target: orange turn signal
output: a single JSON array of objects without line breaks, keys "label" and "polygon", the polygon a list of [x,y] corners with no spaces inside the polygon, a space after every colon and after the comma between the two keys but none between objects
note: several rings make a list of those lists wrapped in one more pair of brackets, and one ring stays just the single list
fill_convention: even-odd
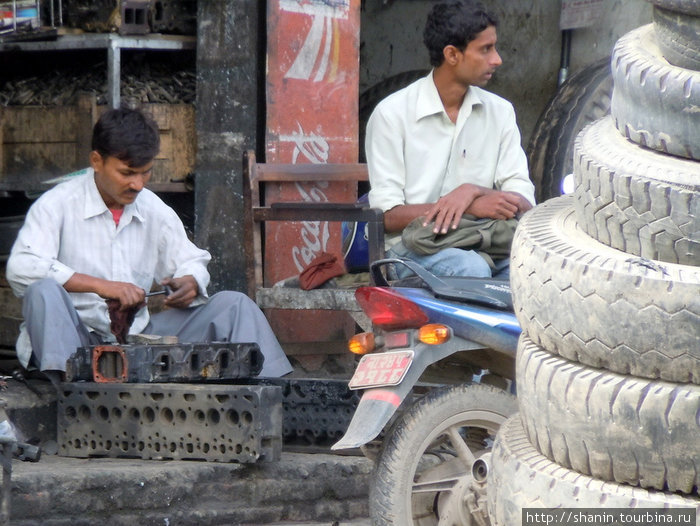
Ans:
[{"label": "orange turn signal", "polygon": [[418,339],[423,343],[431,345],[436,345],[441,344],[449,340],[451,336],[451,331],[447,326],[440,324],[429,324],[421,327],[418,332]]},{"label": "orange turn signal", "polygon": [[375,348],[375,341],[373,333],[360,333],[355,335],[349,340],[348,347],[350,351],[356,354],[366,354],[373,351]]}]

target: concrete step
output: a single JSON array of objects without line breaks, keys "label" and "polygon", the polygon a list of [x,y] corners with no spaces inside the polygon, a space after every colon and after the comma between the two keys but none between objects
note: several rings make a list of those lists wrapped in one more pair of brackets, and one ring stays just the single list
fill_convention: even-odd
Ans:
[{"label": "concrete step", "polygon": [[[371,526],[370,520],[367,518],[363,519],[359,519],[350,521],[344,521],[340,522],[336,521],[330,522],[288,522],[276,523],[266,526]],[[241,525],[244,526],[255,526],[253,525]]]},{"label": "concrete step", "polygon": [[93,526],[100,523],[109,526],[196,526],[312,525],[368,526],[367,491],[372,462],[360,456],[342,456],[325,453],[298,453],[283,451],[280,461],[245,464],[192,461],[168,461],[104,458],[77,459],[48,454],[55,447],[56,397],[49,382],[30,380],[39,396],[20,383],[8,379],[6,388],[0,395],[8,404],[7,413],[27,439],[38,439],[44,448],[40,462],[12,461],[11,522],[12,526]]},{"label": "concrete step", "polygon": [[116,526],[150,525],[195,526],[288,524],[324,521],[328,524],[367,517],[367,486],[371,465],[365,458],[324,454],[283,453],[279,462],[252,464],[225,464],[206,462],[168,461],[147,461],[124,459],[77,459],[46,455],[37,463],[13,461],[11,512],[11,525],[16,526],[93,526],[99,523]]}]

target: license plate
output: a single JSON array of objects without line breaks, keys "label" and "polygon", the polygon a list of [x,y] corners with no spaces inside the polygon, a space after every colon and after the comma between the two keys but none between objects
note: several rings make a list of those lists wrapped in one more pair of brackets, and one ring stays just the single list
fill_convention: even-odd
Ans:
[{"label": "license plate", "polygon": [[349,383],[349,389],[362,389],[376,387],[397,385],[402,381],[412,362],[414,351],[410,350],[402,350],[375,354],[368,354],[362,357],[354,374]]}]

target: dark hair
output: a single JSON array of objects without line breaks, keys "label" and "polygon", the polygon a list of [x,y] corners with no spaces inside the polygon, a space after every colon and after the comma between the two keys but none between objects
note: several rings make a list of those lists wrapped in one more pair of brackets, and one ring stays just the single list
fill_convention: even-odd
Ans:
[{"label": "dark hair", "polygon": [[158,128],[154,121],[139,111],[125,108],[107,110],[99,119],[93,128],[92,143],[92,150],[97,152],[104,158],[111,156],[126,162],[129,166],[138,167],[145,165],[154,159],[160,149],[160,138]]},{"label": "dark hair", "polygon": [[474,0],[449,0],[435,4],[429,13],[426,22],[423,35],[423,40],[429,52],[431,65],[436,67],[441,65],[444,59],[443,51],[446,46],[453,45],[461,51],[465,49],[470,41],[475,39],[476,35],[490,26],[497,26],[498,22],[495,14],[488,12],[481,2]]}]

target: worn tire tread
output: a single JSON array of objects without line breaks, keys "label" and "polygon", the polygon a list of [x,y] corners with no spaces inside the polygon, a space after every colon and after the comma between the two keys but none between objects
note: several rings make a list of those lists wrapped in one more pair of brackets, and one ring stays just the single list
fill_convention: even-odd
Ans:
[{"label": "worn tire tread", "polygon": [[616,126],[621,133],[637,144],[666,153],[696,160],[700,159],[700,112],[696,110],[700,105],[700,72],[674,66],[664,59],[657,45],[653,24],[649,24],[629,32],[618,40],[613,50],[611,64],[614,86],[611,104],[611,112]]},{"label": "worn tire tread", "polygon": [[612,123],[611,117],[606,117],[589,126],[577,137],[574,156],[574,173],[576,182],[575,205],[578,221],[583,230],[598,241],[621,251],[646,258],[687,265],[700,265],[700,163],[680,158],[660,154],[644,149],[620,136]]},{"label": "worn tire tread", "polygon": [[659,49],[666,60],[672,65],[696,71],[700,70],[700,17],[688,15],[672,11],[655,6],[653,12],[653,21]]},{"label": "worn tire tread", "polygon": [[676,12],[694,16],[700,16],[700,0],[650,0],[651,3],[661,8]]},{"label": "worn tire tread", "polygon": [[700,520],[700,498],[656,491],[596,479],[565,468],[551,461],[536,450],[525,434],[519,415],[515,415],[502,425],[492,451],[492,464],[489,478],[488,509],[492,526],[522,526],[522,508],[615,508],[632,509],[655,508],[696,508],[696,517]]},{"label": "worn tire tread", "polygon": [[522,328],[534,342],[551,352],[573,361],[623,374],[681,382],[700,383],[700,267],[658,262],[635,257],[595,241],[578,227],[573,213],[573,196],[563,196],[549,201],[528,212],[521,220],[514,236],[511,254],[511,284],[515,313]]},{"label": "worn tire tread", "polygon": [[526,336],[521,338],[516,361],[519,409],[526,434],[537,450],[551,460],[567,468],[595,478],[665,491],[680,492],[697,495],[700,482],[700,421],[696,418],[700,411],[700,386],[637,378],[586,367],[548,353],[533,343]]}]

